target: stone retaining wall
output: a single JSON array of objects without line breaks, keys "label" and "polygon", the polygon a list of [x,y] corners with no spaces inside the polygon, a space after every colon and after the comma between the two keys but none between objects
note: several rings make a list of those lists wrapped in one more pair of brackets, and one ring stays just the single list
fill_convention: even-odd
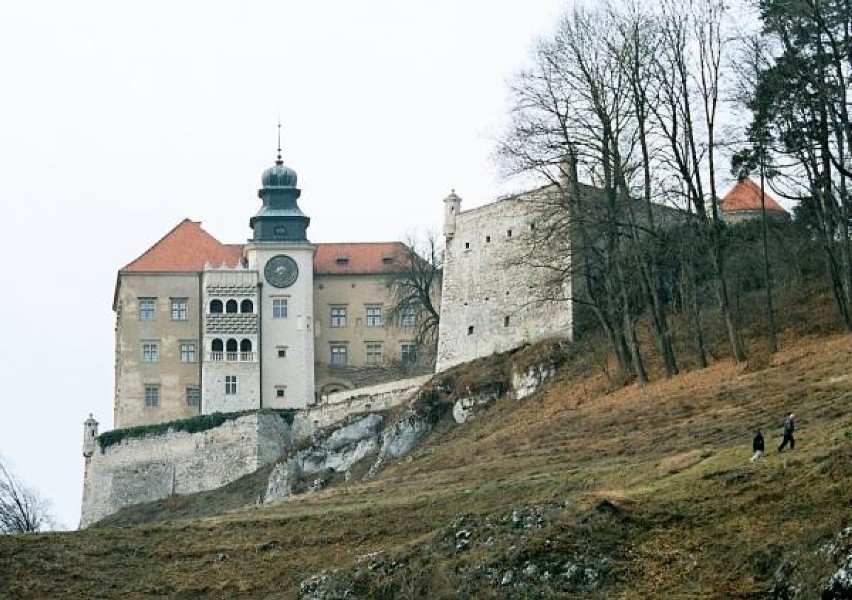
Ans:
[{"label": "stone retaining wall", "polygon": [[279,414],[259,412],[230,420],[215,428],[196,433],[175,431],[138,438],[129,438],[103,450],[98,447],[86,464],[80,528],[86,527],[126,506],[160,499],[176,494],[187,494],[220,487],[275,461],[291,443],[291,428]]}]

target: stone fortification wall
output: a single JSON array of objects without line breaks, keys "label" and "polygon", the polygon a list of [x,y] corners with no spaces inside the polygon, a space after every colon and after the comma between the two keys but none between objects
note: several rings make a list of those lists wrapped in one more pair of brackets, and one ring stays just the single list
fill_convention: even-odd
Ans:
[{"label": "stone fortification wall", "polygon": [[217,488],[276,460],[291,443],[290,425],[278,414],[261,412],[239,417],[212,429],[195,433],[172,431],[158,435],[126,439],[101,451],[98,447],[86,465],[80,527],[84,528],[126,506],[160,499],[175,494],[186,494]]},{"label": "stone fortification wall", "polygon": [[373,411],[381,411],[398,406],[410,400],[416,393],[433,375],[426,375],[418,377],[329,394],[325,402],[321,405],[298,412],[295,416],[292,428],[292,436],[295,441],[309,437],[317,430],[345,420],[351,415]]},{"label": "stone fortification wall", "polygon": [[[535,299],[535,291],[550,274],[549,269],[531,266],[529,258],[531,234],[536,225],[538,209],[534,192],[509,198],[467,211],[460,212],[460,200],[455,196],[457,204],[448,203],[445,227],[446,239],[438,348],[436,370],[440,372],[454,365],[554,336],[571,336],[572,320],[572,302],[545,302]],[[570,260],[567,240],[566,251],[555,260]],[[570,290],[566,289],[561,296],[571,298]]]}]

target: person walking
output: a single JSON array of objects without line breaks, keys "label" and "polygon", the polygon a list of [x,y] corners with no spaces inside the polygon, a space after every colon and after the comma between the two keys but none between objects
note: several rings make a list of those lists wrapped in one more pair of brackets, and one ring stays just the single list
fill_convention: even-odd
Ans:
[{"label": "person walking", "polygon": [[759,459],[763,455],[765,447],[764,444],[764,439],[761,431],[759,429],[755,431],[752,445],[754,453],[750,460],[751,463]]},{"label": "person walking", "polygon": [[794,450],[795,446],[794,432],[795,428],[794,419],[794,413],[790,412],[785,418],[783,426],[783,439],[781,444],[778,448],[778,452],[782,451],[789,442],[790,450]]}]

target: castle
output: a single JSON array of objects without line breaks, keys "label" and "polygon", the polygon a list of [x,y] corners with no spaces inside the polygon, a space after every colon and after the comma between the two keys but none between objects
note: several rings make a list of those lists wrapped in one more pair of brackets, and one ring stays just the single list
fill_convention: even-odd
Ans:
[{"label": "castle", "polygon": [[[128,505],[219,487],[276,460],[292,445],[349,416],[396,407],[411,398],[428,377],[415,377],[551,336],[571,337],[572,317],[570,278],[558,298],[543,302],[533,296],[549,270],[526,262],[541,203],[549,192],[545,187],[463,212],[455,191],[444,200],[444,267],[441,293],[437,356],[423,360],[414,343],[418,314],[403,309],[392,323],[387,317],[394,300],[390,285],[406,259],[407,247],[399,242],[314,244],[307,239],[309,219],[300,208],[296,173],[282,163],[280,151],[274,165],[262,172],[261,208],[249,221],[253,237],[245,244],[223,244],[187,218],[118,273],[113,304],[115,315],[115,429],[176,421],[201,414],[226,413],[220,425],[194,432],[170,427],[158,433],[134,432],[100,444],[97,421],[91,416],[84,423],[83,453],[86,461],[80,526],[85,527]],[[264,409],[297,409],[289,423]],[[570,261],[570,252],[560,252],[556,261]]]},{"label": "castle", "polygon": [[114,424],[118,428],[169,421],[203,414],[266,408],[306,408],[328,394],[397,377],[401,366],[406,373],[431,368],[431,364],[418,365],[414,337],[418,313],[407,308],[393,324],[386,318],[393,301],[388,284],[405,263],[407,248],[399,242],[338,243],[312,244],[306,235],[310,219],[300,210],[296,173],[282,163],[280,152],[274,165],[262,173],[262,186],[258,194],[264,204],[249,221],[253,236],[247,244],[222,244],[197,223],[186,218],[135,260],[118,270],[113,305],[116,317]]}]

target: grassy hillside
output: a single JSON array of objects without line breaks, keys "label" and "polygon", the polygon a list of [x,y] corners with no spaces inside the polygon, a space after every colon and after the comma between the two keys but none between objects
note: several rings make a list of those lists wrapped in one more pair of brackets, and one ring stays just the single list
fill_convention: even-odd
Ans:
[{"label": "grassy hillside", "polygon": [[[852,336],[825,333],[808,320],[811,335],[785,331],[780,353],[768,358],[753,342],[750,363],[738,367],[721,358],[707,368],[639,388],[631,385],[614,391],[603,370],[578,360],[567,364],[547,390],[520,402],[504,398],[463,426],[442,419],[432,437],[409,458],[384,470],[374,481],[339,486],[272,506],[251,505],[261,477],[249,478],[199,501],[220,511],[249,501],[249,505],[207,517],[186,497],[142,508],[135,521],[169,514],[170,522],[103,526],[80,532],[0,538],[0,598],[294,598],[301,597],[416,598],[819,598],[819,586],[835,571],[840,552],[830,545],[852,519]],[[794,452],[777,453],[783,415],[791,409],[797,413],[797,445]],[[763,427],[768,451],[765,459],[750,464],[752,429]]]}]

